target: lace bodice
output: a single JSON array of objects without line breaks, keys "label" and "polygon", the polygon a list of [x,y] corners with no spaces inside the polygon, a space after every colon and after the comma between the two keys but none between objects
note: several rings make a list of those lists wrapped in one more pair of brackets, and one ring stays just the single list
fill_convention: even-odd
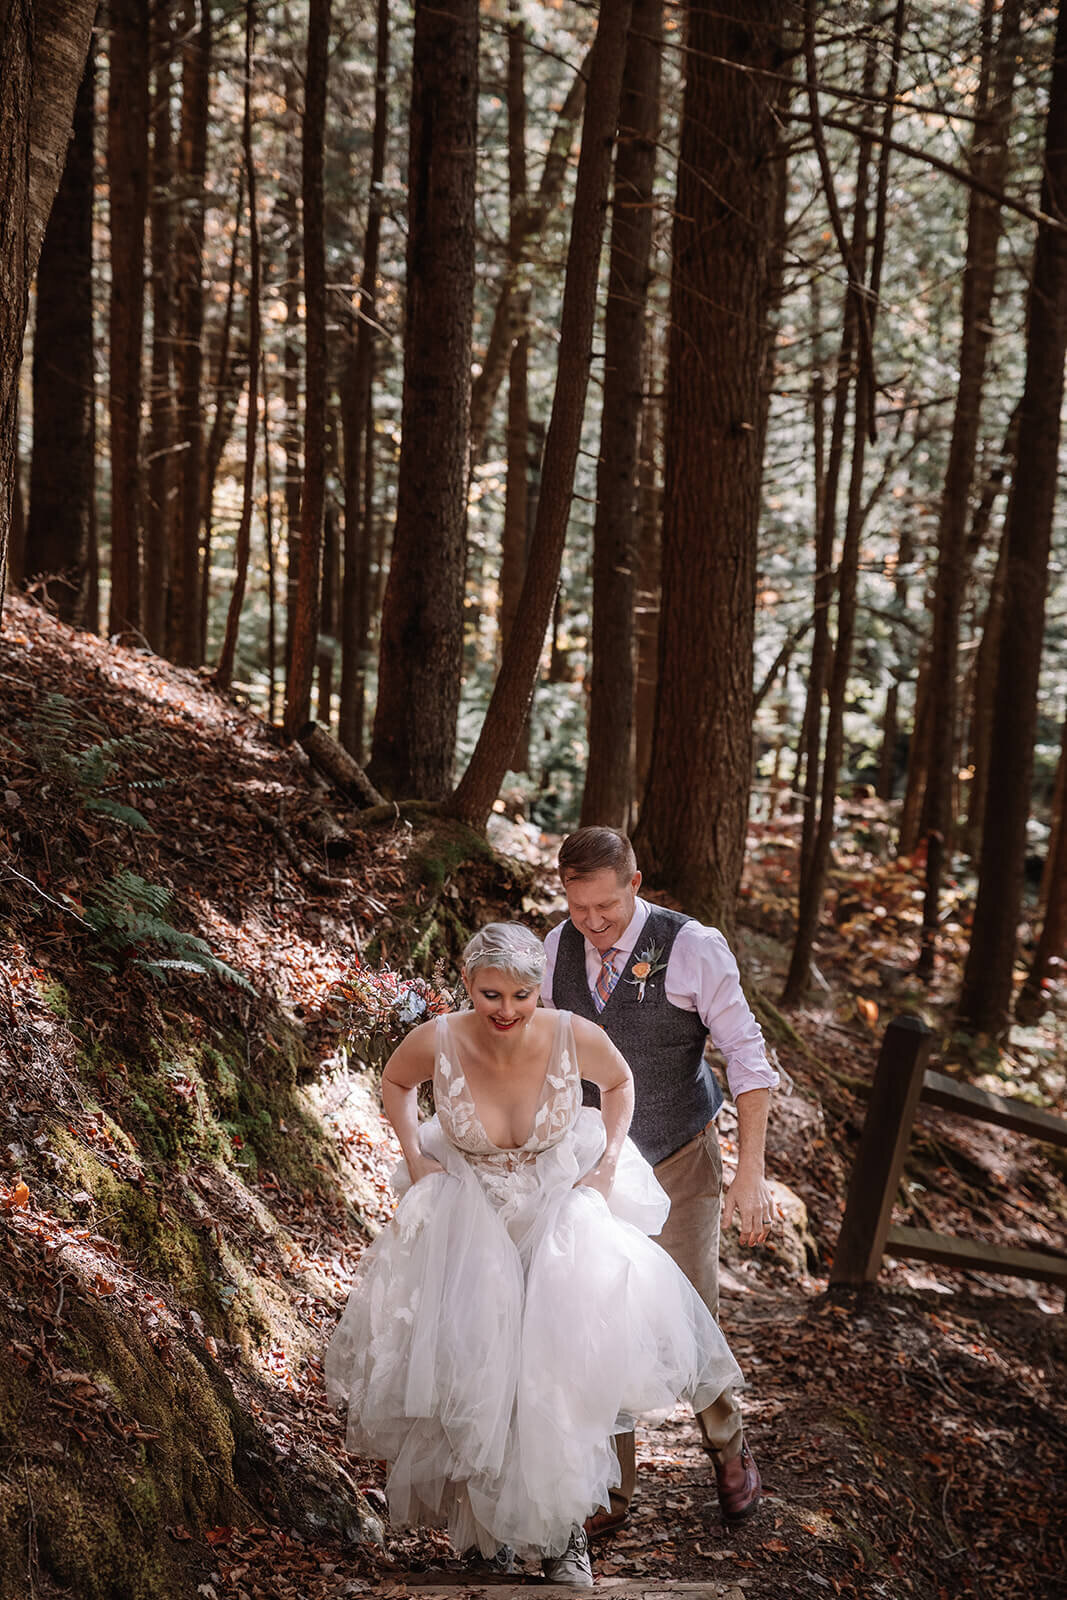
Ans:
[{"label": "lace bodice", "polygon": [[435,1105],[442,1129],[449,1141],[471,1159],[512,1167],[534,1159],[536,1155],[558,1143],[572,1126],[582,1103],[581,1084],[569,1011],[557,1011],[557,1024],[543,1084],[530,1132],[522,1145],[512,1150],[499,1147],[490,1140],[482,1124],[462,1066],[448,1016],[440,1016],[436,1023],[434,1089]]}]

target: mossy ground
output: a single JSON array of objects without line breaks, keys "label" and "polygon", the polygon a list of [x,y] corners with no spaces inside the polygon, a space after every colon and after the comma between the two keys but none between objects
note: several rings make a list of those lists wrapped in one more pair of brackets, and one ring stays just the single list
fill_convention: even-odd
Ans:
[{"label": "mossy ground", "polygon": [[[81,1600],[144,1600],[195,1593],[188,1569],[192,1544],[182,1533],[249,1521],[288,1494],[238,1389],[262,1376],[265,1353],[280,1346],[294,1368],[322,1352],[319,1338],[302,1322],[293,1296],[328,1292],[305,1267],[284,1211],[306,1200],[336,1209],[342,1227],[358,1232],[359,1216],[341,1201],[337,1150],[300,1079],[311,1075],[299,1035],[285,1017],[265,1013],[246,1029],[217,1028],[202,1016],[176,1014],[133,1053],[74,1020],[77,1009],[52,982],[40,999],[60,1024],[67,1057],[55,1066],[73,1093],[65,1116],[37,1100],[14,1099],[8,1123],[31,1200],[8,1213],[11,1246],[0,1253],[0,1352],[11,1380],[0,1387],[0,1597],[17,1600],[29,1593],[69,1593]],[[359,1502],[318,1463],[328,1517],[359,1529]],[[234,1360],[246,1369],[235,1389]]]}]

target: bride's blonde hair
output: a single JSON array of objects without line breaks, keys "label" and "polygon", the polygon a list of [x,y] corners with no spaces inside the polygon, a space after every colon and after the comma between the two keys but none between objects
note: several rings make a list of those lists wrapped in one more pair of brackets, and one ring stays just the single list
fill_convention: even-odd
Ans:
[{"label": "bride's blonde hair", "polygon": [[497,969],[533,985],[541,985],[546,965],[546,956],[543,944],[526,925],[516,922],[489,923],[475,933],[464,949],[462,960],[464,970],[469,978],[481,969]]}]

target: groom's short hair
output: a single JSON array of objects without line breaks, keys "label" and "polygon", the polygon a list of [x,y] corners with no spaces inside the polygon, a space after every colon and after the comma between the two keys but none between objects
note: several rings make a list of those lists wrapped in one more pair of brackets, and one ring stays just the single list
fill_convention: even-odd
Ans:
[{"label": "groom's short hair", "polygon": [[583,878],[605,869],[613,870],[620,882],[630,881],[637,871],[636,857],[630,839],[621,830],[598,826],[581,827],[565,838],[559,852],[558,868],[561,881],[565,884],[572,879]]}]

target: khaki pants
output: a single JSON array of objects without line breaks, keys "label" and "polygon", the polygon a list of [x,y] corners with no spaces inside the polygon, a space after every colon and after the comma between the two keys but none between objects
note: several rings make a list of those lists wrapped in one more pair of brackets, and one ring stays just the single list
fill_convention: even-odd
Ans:
[{"label": "khaki pants", "polygon": [[[722,1186],[722,1159],[716,1127],[712,1121],[704,1131],[653,1168],[656,1177],[670,1198],[672,1210],[657,1241],[668,1253],[698,1291],[713,1316],[718,1317],[718,1266]],[[697,1415],[705,1447],[718,1465],[739,1454],[742,1443],[742,1417],[736,1391],[731,1386],[710,1406]],[[634,1434],[616,1434],[615,1445],[622,1475],[621,1485],[611,1491],[612,1510],[627,1508],[634,1494],[636,1478]]]}]

